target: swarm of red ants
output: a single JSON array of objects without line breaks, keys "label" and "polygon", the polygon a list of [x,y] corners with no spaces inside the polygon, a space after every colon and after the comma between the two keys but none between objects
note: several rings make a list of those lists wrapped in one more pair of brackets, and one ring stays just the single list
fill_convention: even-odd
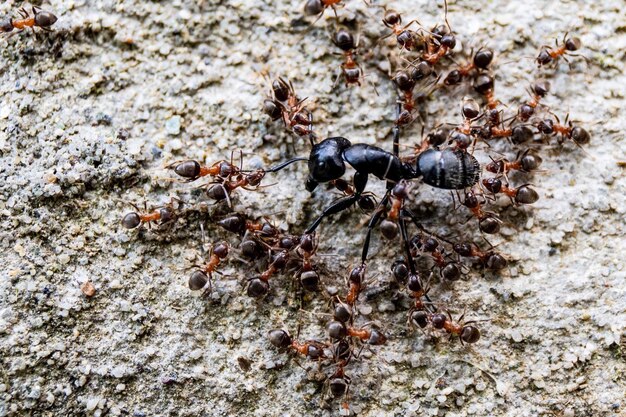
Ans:
[{"label": "swarm of red ants", "polygon": [[[224,208],[216,224],[239,238],[230,243],[215,241],[206,264],[189,274],[189,290],[210,293],[215,284],[212,277],[233,252],[254,266],[255,274],[246,278],[244,288],[248,296],[261,300],[271,293],[277,275],[294,275],[302,292],[323,294],[331,300],[325,337],[315,340],[300,340],[287,329],[273,329],[266,337],[277,350],[315,361],[320,369],[326,369],[324,398],[340,400],[343,414],[349,414],[350,363],[359,359],[359,353],[364,347],[384,345],[388,339],[384,328],[359,322],[359,298],[367,283],[367,267],[371,236],[377,228],[384,239],[397,246],[397,257],[388,264],[398,290],[412,298],[412,306],[407,312],[407,321],[413,328],[449,334],[463,344],[475,344],[481,336],[477,321],[456,319],[428,293],[433,282],[451,283],[465,277],[472,267],[497,273],[508,268],[507,257],[490,246],[439,235],[426,229],[411,206],[411,197],[421,187],[431,187],[452,193],[474,218],[483,237],[500,233],[501,223],[496,202],[502,196],[516,206],[535,204],[540,195],[528,182],[543,163],[538,151],[552,140],[566,147],[568,142],[580,148],[591,140],[588,131],[566,120],[562,123],[541,101],[550,93],[550,83],[540,77],[529,87],[529,98],[523,103],[501,103],[496,96],[494,59],[496,52],[484,46],[468,54],[454,52],[458,39],[447,19],[447,3],[444,3],[444,22],[428,29],[415,19],[408,21],[390,7],[379,8],[383,35],[378,41],[394,51],[390,81],[398,91],[391,150],[338,137],[318,138],[314,130],[314,118],[307,98],[299,97],[291,82],[277,75],[261,108],[270,120],[311,145],[308,157],[294,158],[265,169],[248,170],[228,159],[207,165],[195,160],[178,161],[168,166],[184,183],[211,178],[203,187],[206,200]],[[304,161],[308,163],[307,191],[312,192],[321,184],[342,194],[299,234],[281,230],[266,220],[251,219],[230,210],[231,202],[240,191],[259,191],[268,175]],[[330,217],[356,206],[369,215],[360,260],[347,275],[347,288],[334,294],[325,291],[320,260],[316,259],[319,225]],[[338,24],[341,0],[307,0],[303,12],[318,19],[331,11],[334,15],[332,42],[343,57],[337,82],[349,88],[361,88],[366,76],[359,60],[358,34]],[[401,154],[401,131],[415,122],[422,122],[418,108],[439,94],[453,94],[458,86],[468,93],[461,101],[462,122],[435,125],[408,154]],[[127,213],[121,221],[123,228],[132,229],[145,225],[166,229],[183,214],[185,203],[174,198],[170,204],[154,209]],[[552,47],[543,47],[534,60],[540,71],[549,66],[557,70],[582,47],[579,38],[566,35]],[[2,22],[0,31],[14,33],[33,26],[48,30],[57,17],[34,7],[31,14],[21,9],[22,19]],[[482,167],[473,154],[478,149],[486,153],[494,142],[505,143],[512,158],[494,157]],[[385,195],[375,196],[365,189],[372,176],[386,183]],[[352,179],[344,178],[347,166],[355,170]]]}]

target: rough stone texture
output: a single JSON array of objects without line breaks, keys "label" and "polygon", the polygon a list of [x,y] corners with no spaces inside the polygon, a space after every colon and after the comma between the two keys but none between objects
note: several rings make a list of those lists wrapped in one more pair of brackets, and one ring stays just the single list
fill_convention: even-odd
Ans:
[{"label": "rough stone texture", "polygon": [[[229,262],[214,279],[214,293],[207,299],[190,292],[185,281],[193,265],[203,261],[200,225],[204,223],[208,241],[235,240],[210,224],[219,215],[213,206],[206,215],[195,209],[203,193],[187,184],[173,183],[164,165],[186,157],[213,163],[242,148],[246,167],[264,166],[307,153],[307,145],[269,122],[259,109],[268,87],[262,72],[291,78],[300,96],[310,96],[319,136],[336,135],[389,148],[395,94],[385,74],[389,65],[375,39],[383,33],[380,5],[351,1],[338,12],[343,22],[360,21],[362,49],[374,52],[360,56],[368,81],[360,88],[332,87],[341,60],[328,37],[334,25],[329,12],[306,35],[291,32],[306,29],[299,2],[207,1],[140,2],[54,0],[45,7],[59,16],[54,33],[23,34],[0,40],[0,265],[0,415],[239,415],[338,415],[339,401],[320,407],[325,388],[312,364],[277,353],[265,339],[268,329],[284,326],[294,333],[301,324],[301,338],[323,338],[327,296],[307,296],[300,312],[290,276],[274,279],[271,296],[258,304],[241,293],[250,268],[238,261]],[[464,48],[487,45],[497,51],[497,97],[513,109],[526,96],[525,87],[539,74],[544,72],[554,88],[546,103],[561,118],[568,112],[592,133],[592,142],[581,151],[570,142],[542,146],[543,170],[530,179],[542,196],[533,207],[503,210],[504,232],[491,242],[510,258],[510,269],[499,276],[472,272],[468,279],[447,287],[434,282],[431,295],[453,313],[481,321],[482,340],[471,348],[435,333],[424,334],[406,327],[407,298],[392,303],[393,290],[361,303],[361,322],[377,322],[391,338],[386,346],[364,350],[350,365],[352,411],[365,416],[419,415],[598,416],[625,415],[626,371],[625,355],[626,303],[625,232],[626,180],[617,162],[625,160],[624,107],[626,20],[622,2],[476,1],[451,2],[449,20]],[[265,181],[276,184],[255,193],[236,193],[233,209],[255,216],[264,215],[298,233],[335,197],[332,193],[304,192],[305,168],[296,165]],[[366,216],[354,210],[325,223],[319,230],[325,285],[344,292],[346,272],[358,259]],[[452,209],[450,194],[421,185],[414,193],[414,204],[427,226],[442,233],[460,229],[477,240],[475,219],[459,227],[467,212]],[[190,213],[169,231],[121,229],[120,218],[135,204],[164,204],[173,195],[189,202]],[[533,61],[539,47],[568,32],[580,35],[588,61],[572,57],[572,65],[538,71]],[[460,98],[471,91],[438,92],[424,105],[427,128],[443,122],[458,123]],[[370,288],[387,288],[395,245],[381,244],[376,233],[368,275]],[[399,0],[388,5],[429,26],[442,21],[443,7],[435,2]],[[417,144],[421,127],[417,122],[403,132],[403,144]],[[476,151],[482,163],[507,146]],[[2,16],[14,12],[20,4],[8,0],[0,6]],[[371,180],[371,189],[380,196],[383,185]]]}]

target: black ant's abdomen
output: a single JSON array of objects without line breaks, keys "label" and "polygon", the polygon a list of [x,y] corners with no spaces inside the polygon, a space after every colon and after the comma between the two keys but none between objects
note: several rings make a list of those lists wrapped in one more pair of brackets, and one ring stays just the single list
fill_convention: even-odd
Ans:
[{"label": "black ant's abdomen", "polygon": [[380,179],[388,180],[396,182],[401,181],[403,172],[401,160],[389,152],[377,147],[365,144],[356,144],[344,150],[343,157],[357,172],[372,174]]},{"label": "black ant's abdomen", "polygon": [[442,150],[428,149],[419,155],[416,164],[416,170],[421,173],[423,182],[434,187],[445,189],[462,189],[470,187],[478,182],[480,171],[480,166],[477,160],[473,156],[466,152],[460,150],[446,149]]}]

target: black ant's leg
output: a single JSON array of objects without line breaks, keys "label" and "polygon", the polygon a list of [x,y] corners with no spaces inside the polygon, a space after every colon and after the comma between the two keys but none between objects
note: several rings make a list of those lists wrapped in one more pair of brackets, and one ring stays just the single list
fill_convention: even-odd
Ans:
[{"label": "black ant's leg", "polygon": [[354,194],[354,195],[340,199],[324,210],[323,212],[313,223],[305,232],[305,234],[310,234],[314,232],[324,218],[340,212],[349,208],[353,205],[359,200],[360,196],[359,194]]},{"label": "black ant's leg", "polygon": [[374,227],[380,222],[381,218],[386,211],[389,199],[390,191],[388,190],[383,198],[379,204],[377,209],[371,217],[368,226],[366,235],[363,246],[362,253],[362,263],[366,262],[369,249],[369,245],[371,237],[371,233]]},{"label": "black ant's leg", "polygon": [[[400,127],[397,121],[394,125],[392,132],[393,132],[393,153],[395,156],[399,156],[399,145],[400,131]],[[402,104],[399,100],[397,103],[396,117],[396,121],[399,119],[402,108]]]},{"label": "black ant's leg", "polygon": [[356,171],[354,178],[355,194],[340,199],[327,208],[322,213],[305,232],[305,234],[310,234],[314,232],[324,218],[340,212],[349,208],[361,199],[361,195],[365,188],[368,180],[367,175],[369,174]]}]

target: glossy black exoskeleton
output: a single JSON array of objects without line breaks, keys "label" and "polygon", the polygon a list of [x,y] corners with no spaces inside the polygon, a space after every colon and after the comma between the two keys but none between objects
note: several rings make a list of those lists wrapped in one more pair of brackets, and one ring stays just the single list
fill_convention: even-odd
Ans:
[{"label": "glossy black exoskeleton", "polygon": [[355,187],[360,193],[365,188],[368,173],[378,178],[394,183],[404,179],[409,180],[421,177],[425,183],[437,188],[448,189],[462,189],[473,185],[478,182],[480,168],[476,159],[468,153],[460,150],[448,149],[441,150],[429,149],[421,153],[418,157],[415,165],[404,163],[395,155],[375,146],[360,143],[354,144],[342,137],[332,137],[324,140],[313,147],[309,157],[309,176],[307,182],[307,190],[312,191],[319,184],[340,178],[345,172],[345,161],[356,170],[355,181]]}]

